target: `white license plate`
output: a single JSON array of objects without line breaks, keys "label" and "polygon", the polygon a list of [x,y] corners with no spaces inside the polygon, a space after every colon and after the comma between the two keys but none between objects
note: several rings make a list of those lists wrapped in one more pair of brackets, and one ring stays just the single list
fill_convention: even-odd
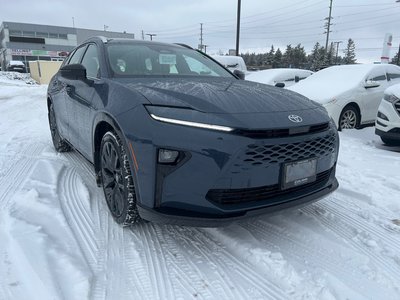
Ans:
[{"label": "white license plate", "polygon": [[317,163],[317,159],[307,159],[309,160],[304,160],[291,163],[287,163],[283,165],[283,172],[282,189],[286,189],[295,187],[310,183],[315,181],[316,179]]}]

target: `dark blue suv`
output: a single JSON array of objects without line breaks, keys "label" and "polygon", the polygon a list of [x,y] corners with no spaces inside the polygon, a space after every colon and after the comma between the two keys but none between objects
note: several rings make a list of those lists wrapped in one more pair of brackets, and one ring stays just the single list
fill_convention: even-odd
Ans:
[{"label": "dark blue suv", "polygon": [[55,149],[60,152],[75,149],[94,164],[97,184],[103,187],[106,201],[115,220],[122,225],[130,225],[141,219],[164,223],[205,226],[214,226],[242,218],[300,205],[317,200],[339,187],[334,174],[338,154],[338,136],[336,128],[323,107],[298,94],[270,86],[244,81],[242,72],[232,73],[203,53],[181,45],[122,39],[109,39],[98,37],[90,39],[78,47],[70,54],[49,84],[47,100],[51,133]]}]

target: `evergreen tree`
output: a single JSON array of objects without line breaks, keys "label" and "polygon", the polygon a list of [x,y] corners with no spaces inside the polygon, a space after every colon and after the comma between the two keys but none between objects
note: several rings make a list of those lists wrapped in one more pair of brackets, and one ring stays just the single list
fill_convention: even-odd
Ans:
[{"label": "evergreen tree", "polygon": [[283,55],[280,49],[278,48],[275,53],[273,62],[272,67],[274,68],[278,68],[282,67],[282,63]]},{"label": "evergreen tree", "polygon": [[293,50],[291,44],[288,44],[285,53],[283,55],[282,59],[282,63],[283,67],[287,67],[288,68],[292,67],[293,59]]},{"label": "evergreen tree", "polygon": [[268,65],[272,66],[273,64],[275,54],[275,50],[273,45],[271,45],[271,49],[270,50],[266,55],[265,64]]},{"label": "evergreen tree", "polygon": [[314,46],[314,47],[308,59],[309,63],[309,66],[310,70],[315,71],[317,71],[321,69],[323,65],[324,61],[324,47],[321,47],[318,41]]},{"label": "evergreen tree", "polygon": [[346,48],[344,51],[344,64],[352,64],[356,63],[355,45],[354,41],[350,38],[348,41],[348,43]]},{"label": "evergreen tree", "polygon": [[292,68],[304,68],[307,61],[306,52],[305,53],[304,47],[301,46],[301,44],[299,44],[294,48],[292,50],[292,60],[291,62]]},{"label": "evergreen tree", "polygon": [[400,52],[397,52],[397,53],[391,61],[391,64],[399,65],[400,67],[400,60],[399,56]]}]

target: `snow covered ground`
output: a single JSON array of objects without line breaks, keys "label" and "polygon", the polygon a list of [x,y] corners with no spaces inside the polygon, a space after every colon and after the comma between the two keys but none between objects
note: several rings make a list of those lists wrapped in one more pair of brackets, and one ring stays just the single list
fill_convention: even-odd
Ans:
[{"label": "snow covered ground", "polygon": [[266,216],[218,229],[203,229],[173,226],[160,226],[148,223],[124,229],[115,224],[108,212],[102,192],[95,184],[92,166],[77,153],[57,154],[52,147],[47,121],[47,110],[45,100],[46,86],[26,85],[24,80],[12,80],[0,73],[0,299],[400,299],[400,148],[384,147],[372,128],[341,133],[341,152],[337,171],[340,187],[337,192],[323,200],[299,210],[286,211],[274,216]]}]

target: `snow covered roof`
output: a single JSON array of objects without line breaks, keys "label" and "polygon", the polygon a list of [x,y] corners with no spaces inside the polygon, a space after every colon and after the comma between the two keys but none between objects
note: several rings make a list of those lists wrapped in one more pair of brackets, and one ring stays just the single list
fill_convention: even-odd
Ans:
[{"label": "snow covered roof", "polygon": [[311,75],[313,72],[308,70],[291,68],[277,68],[275,69],[271,69],[254,72],[248,74],[246,79],[250,81],[258,82],[268,84],[274,84],[276,80],[282,80],[285,76],[289,77],[290,76],[303,76],[301,75],[307,76]]},{"label": "snow covered roof", "polygon": [[25,66],[23,62],[19,61],[11,60],[9,64],[12,65],[16,66],[15,65]]}]

